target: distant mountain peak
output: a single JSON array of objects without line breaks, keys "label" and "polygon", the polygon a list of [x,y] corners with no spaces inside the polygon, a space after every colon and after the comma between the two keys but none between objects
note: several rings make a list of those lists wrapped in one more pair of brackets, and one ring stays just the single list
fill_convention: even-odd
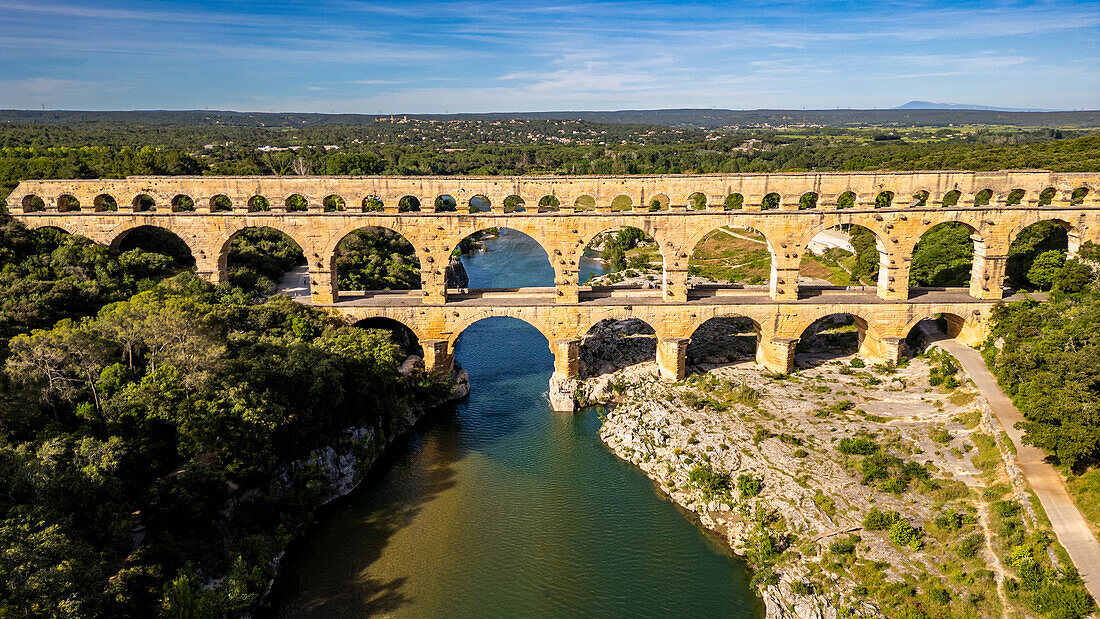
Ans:
[{"label": "distant mountain peak", "polygon": [[942,103],[914,100],[904,104],[895,108],[901,110],[905,109],[920,110],[967,110],[990,111],[1013,112],[1042,112],[1051,110],[1027,108],[1010,108],[970,104]]}]

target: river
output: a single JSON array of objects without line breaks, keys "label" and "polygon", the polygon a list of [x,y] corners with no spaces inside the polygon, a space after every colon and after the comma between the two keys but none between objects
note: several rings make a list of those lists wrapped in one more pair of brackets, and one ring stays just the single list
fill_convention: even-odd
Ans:
[{"label": "river", "polygon": [[[745,565],[658,491],[638,469],[614,456],[599,440],[599,414],[591,408],[572,415],[551,412],[545,394],[554,363],[545,338],[535,329],[515,319],[495,318],[475,323],[463,333],[456,348],[456,361],[469,372],[472,393],[464,403],[434,413],[377,464],[359,489],[329,511],[288,551],[273,593],[271,615],[285,617],[378,615],[408,617],[627,616],[760,617],[763,609],[749,587]],[[553,272],[537,244],[507,229],[499,238],[486,240],[486,251],[463,257],[471,288],[553,284]],[[603,272],[598,261],[585,260],[582,269]]]}]

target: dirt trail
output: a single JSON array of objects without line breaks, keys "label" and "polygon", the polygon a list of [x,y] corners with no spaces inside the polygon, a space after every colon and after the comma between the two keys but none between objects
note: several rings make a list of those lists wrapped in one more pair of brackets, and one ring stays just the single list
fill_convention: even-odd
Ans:
[{"label": "dirt trail", "polygon": [[998,385],[995,378],[986,366],[979,352],[951,339],[938,330],[925,329],[927,334],[940,346],[955,357],[988,402],[995,416],[1016,447],[1019,465],[1046,512],[1058,540],[1067,551],[1090,593],[1100,604],[1100,545],[1083,516],[1073,503],[1065,487],[1060,473],[1050,464],[1045,461],[1045,452],[1022,441],[1022,431],[1016,428],[1015,424],[1025,419]]}]

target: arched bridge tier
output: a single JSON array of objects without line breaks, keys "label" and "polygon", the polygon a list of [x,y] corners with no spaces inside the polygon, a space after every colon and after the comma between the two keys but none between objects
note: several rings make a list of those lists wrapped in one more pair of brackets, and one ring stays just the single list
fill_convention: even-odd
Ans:
[{"label": "arched bridge tier", "polygon": [[925,291],[906,301],[880,300],[873,292],[836,290],[808,299],[781,302],[771,299],[763,289],[683,302],[666,302],[658,291],[629,290],[619,296],[567,304],[556,303],[553,289],[528,288],[505,293],[468,292],[457,296],[445,305],[424,305],[416,295],[395,293],[329,304],[324,307],[353,324],[367,318],[387,318],[403,324],[416,334],[424,350],[426,363],[430,368],[450,369],[456,342],[467,327],[485,318],[512,317],[530,324],[544,335],[555,355],[555,375],[564,378],[577,378],[580,344],[592,326],[606,319],[640,319],[652,327],[658,340],[657,359],[663,375],[671,379],[684,378],[687,346],[698,327],[711,318],[742,317],[751,319],[758,329],[757,361],[772,372],[787,373],[793,370],[795,345],[817,319],[838,314],[853,315],[859,332],[860,356],[873,363],[899,361],[905,339],[920,320],[944,315],[954,336],[973,346],[984,340],[994,302],[972,298],[964,291]]},{"label": "arched bridge tier", "polygon": [[22,181],[7,199],[9,212],[31,227],[54,226],[114,247],[131,228],[153,225],[171,230],[190,246],[201,274],[218,283],[226,278],[226,259],[232,238],[246,227],[270,227],[285,232],[301,246],[308,260],[313,301],[320,304],[338,301],[334,262],[336,247],[349,232],[372,225],[392,229],[411,241],[421,265],[421,302],[427,306],[448,303],[444,273],[451,251],[464,236],[487,227],[510,227],[530,236],[544,248],[555,271],[554,302],[566,305],[581,303],[589,290],[579,283],[579,262],[585,246],[597,233],[629,224],[648,232],[659,244],[663,261],[662,300],[675,304],[707,292],[688,289],[688,264],[696,244],[709,232],[724,226],[754,229],[764,236],[773,262],[767,293],[772,300],[799,300],[798,272],[802,256],[815,233],[838,225],[855,224],[868,228],[876,237],[880,253],[877,298],[885,300],[909,299],[909,269],[915,244],[922,234],[942,222],[960,222],[971,228],[975,251],[969,293],[974,299],[1001,299],[1008,251],[1013,239],[1027,224],[1055,219],[1069,231],[1071,252],[1079,243],[1100,237],[1100,174],[1035,171],[934,172],[621,176],[487,177],[134,177],[123,179]]}]

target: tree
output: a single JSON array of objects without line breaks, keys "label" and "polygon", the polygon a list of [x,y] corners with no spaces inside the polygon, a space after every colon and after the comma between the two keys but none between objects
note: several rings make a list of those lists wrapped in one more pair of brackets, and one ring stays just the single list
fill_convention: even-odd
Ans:
[{"label": "tree", "polygon": [[1059,278],[1065,261],[1064,253],[1057,250],[1052,250],[1041,253],[1036,257],[1027,273],[1027,279],[1034,285],[1042,290],[1049,290]]}]

